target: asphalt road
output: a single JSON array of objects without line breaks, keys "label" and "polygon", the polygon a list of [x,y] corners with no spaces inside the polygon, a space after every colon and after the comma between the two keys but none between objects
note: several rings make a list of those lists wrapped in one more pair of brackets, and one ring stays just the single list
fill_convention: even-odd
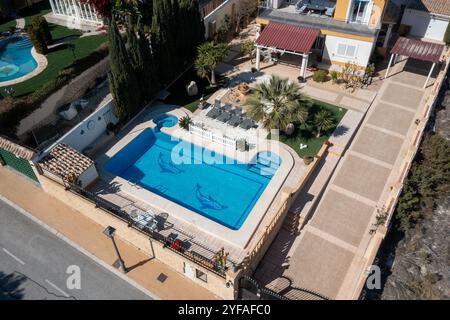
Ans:
[{"label": "asphalt road", "polygon": [[31,300],[78,299],[152,299],[144,293],[57,237],[4,202],[0,200],[0,300],[33,299]]}]

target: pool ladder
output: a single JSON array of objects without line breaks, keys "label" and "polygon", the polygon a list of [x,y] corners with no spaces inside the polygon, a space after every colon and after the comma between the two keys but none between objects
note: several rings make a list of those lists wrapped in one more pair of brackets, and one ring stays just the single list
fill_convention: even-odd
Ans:
[{"label": "pool ladder", "polygon": [[138,189],[140,189],[140,187],[137,183],[137,182],[132,179],[127,180],[127,182],[132,186]]}]

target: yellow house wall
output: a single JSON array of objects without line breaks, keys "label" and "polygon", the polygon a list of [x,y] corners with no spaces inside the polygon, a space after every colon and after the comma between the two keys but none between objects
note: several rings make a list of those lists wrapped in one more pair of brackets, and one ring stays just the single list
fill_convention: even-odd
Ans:
[{"label": "yellow house wall", "polygon": [[388,0],[373,0],[373,6],[371,16],[369,22],[369,26],[374,27],[376,27],[382,18],[385,7]]},{"label": "yellow house wall", "polygon": [[338,0],[336,6],[334,17],[335,20],[344,21],[346,20],[349,4],[351,0]]}]

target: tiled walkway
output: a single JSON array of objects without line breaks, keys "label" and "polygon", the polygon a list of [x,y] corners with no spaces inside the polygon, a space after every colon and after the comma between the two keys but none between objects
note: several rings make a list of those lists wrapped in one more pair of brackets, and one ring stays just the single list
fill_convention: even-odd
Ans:
[{"label": "tiled walkway", "polygon": [[[399,73],[405,62],[395,66],[397,74],[385,80],[377,96],[353,142],[336,169],[312,218],[302,231],[287,255],[289,263],[288,268],[283,271],[283,276],[291,279],[293,287],[306,288],[333,299],[345,299],[353,296],[357,281],[364,271],[364,255],[372,237],[369,232],[375,221],[378,207],[382,206],[390,187],[394,183],[392,179],[398,175],[404,152],[408,149],[414,129],[415,118],[421,118],[423,100],[426,90],[421,89],[426,77],[415,73],[404,71]],[[274,288],[283,280],[260,277],[259,280]]]}]

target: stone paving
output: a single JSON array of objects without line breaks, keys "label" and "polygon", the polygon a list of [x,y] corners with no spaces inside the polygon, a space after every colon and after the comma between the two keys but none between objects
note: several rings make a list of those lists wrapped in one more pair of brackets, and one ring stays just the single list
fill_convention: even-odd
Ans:
[{"label": "stone paving", "polygon": [[[424,96],[432,88],[422,89],[424,78],[423,73],[417,74],[409,71],[406,60],[394,66],[393,76],[384,80],[378,94],[352,144],[338,165],[311,219],[294,241],[286,257],[279,273],[291,280],[291,286],[311,290],[332,299],[346,299],[354,297],[357,284],[364,270],[364,265],[372,236],[369,232],[376,220],[378,208],[382,207],[390,189],[401,170],[402,156],[409,147],[408,142],[415,133],[415,119],[421,118]],[[279,278],[270,277],[270,273],[258,270],[254,276],[265,285],[281,291]]]}]

